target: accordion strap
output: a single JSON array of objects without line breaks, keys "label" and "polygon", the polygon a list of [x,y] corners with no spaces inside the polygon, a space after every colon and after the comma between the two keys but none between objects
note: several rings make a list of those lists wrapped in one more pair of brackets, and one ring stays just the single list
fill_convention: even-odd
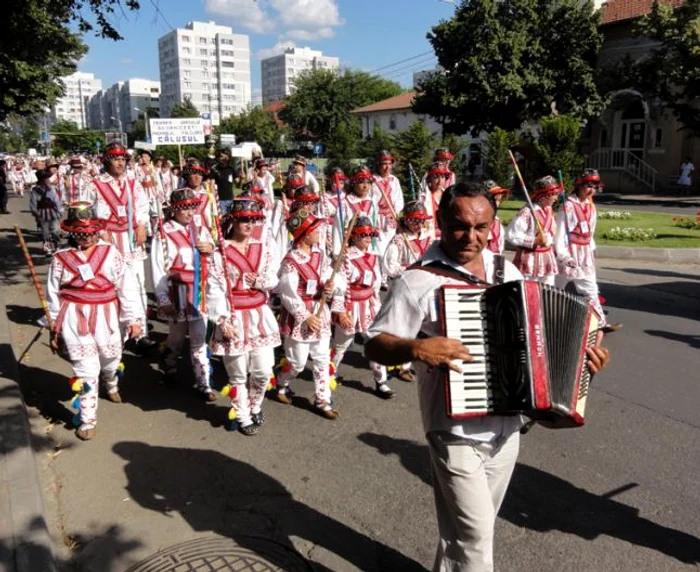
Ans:
[{"label": "accordion strap", "polygon": [[[493,284],[478,278],[472,275],[460,272],[440,261],[434,261],[424,265],[417,262],[409,266],[406,270],[421,270],[436,275],[458,280],[469,284],[491,286]],[[502,284],[504,281],[505,258],[501,255],[494,255],[495,273],[496,280],[494,284]]]}]

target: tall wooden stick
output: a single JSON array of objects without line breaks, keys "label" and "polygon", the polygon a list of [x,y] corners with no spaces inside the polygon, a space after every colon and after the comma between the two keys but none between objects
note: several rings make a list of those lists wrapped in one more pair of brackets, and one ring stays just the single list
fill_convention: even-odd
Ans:
[{"label": "tall wooden stick", "polygon": [[536,215],[535,209],[525,185],[524,180],[519,169],[517,162],[513,154],[509,149],[508,151],[510,159],[512,163],[517,177],[520,183],[526,199],[526,201],[534,219],[539,232],[544,238],[544,231],[539,220]]},{"label": "tall wooden stick", "polygon": [[[383,188],[381,184],[377,184],[383,198],[391,212],[398,225],[399,223],[398,216],[395,209],[390,201]],[[404,240],[409,251],[413,253],[416,256],[416,260],[420,258],[419,254],[414,247],[413,243],[411,243],[407,236],[403,233],[400,233]]]}]

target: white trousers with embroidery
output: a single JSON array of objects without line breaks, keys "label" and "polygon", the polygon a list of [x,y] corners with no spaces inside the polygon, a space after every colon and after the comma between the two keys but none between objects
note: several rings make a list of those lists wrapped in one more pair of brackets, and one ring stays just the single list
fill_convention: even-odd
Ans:
[{"label": "white trousers with embroidery", "polygon": [[232,386],[231,397],[231,404],[236,412],[236,417],[243,427],[252,423],[251,415],[260,413],[265,394],[274,366],[274,347],[260,347],[252,349],[244,354],[232,356],[225,354],[222,358],[229,382]]},{"label": "white trousers with embroidery", "polygon": [[169,333],[166,343],[170,352],[164,358],[165,365],[169,370],[175,368],[178,356],[180,355],[185,338],[189,335],[190,345],[190,354],[197,390],[206,391],[210,389],[210,361],[207,354],[206,337],[206,318],[202,316],[187,321],[171,321],[169,325]]},{"label": "white trousers with embroidery", "polygon": [[80,413],[81,425],[92,427],[96,425],[97,417],[99,381],[104,383],[108,393],[118,392],[118,379],[116,375],[117,368],[120,362],[121,356],[111,357],[105,357],[96,354],[88,357],[73,360],[72,364],[75,376],[81,378],[84,383],[83,390],[80,397]]},{"label": "white trousers with embroidery", "polygon": [[138,307],[139,314],[135,318],[140,318],[143,325],[143,334],[139,337],[143,337],[147,335],[146,324],[147,294],[145,284],[145,267],[144,260],[137,260],[135,259],[128,263],[134,278],[137,282],[141,303]]},{"label": "white trousers with embroidery", "polygon": [[280,373],[278,381],[278,389],[288,389],[291,382],[305,367],[309,356],[313,361],[313,377],[315,389],[315,398],[317,404],[321,403],[330,404],[331,400],[331,391],[329,381],[330,347],[330,337],[324,337],[317,341],[297,341],[288,336],[284,339],[284,348],[285,356],[289,364],[288,371]]},{"label": "white trousers with embroidery", "polygon": [[[347,350],[353,342],[354,338],[354,333],[348,334],[344,332],[341,328],[336,327],[333,339],[332,346],[334,354],[333,359],[337,371]],[[387,382],[387,372],[386,367],[370,360],[369,364],[373,375],[374,382],[379,384]]]}]

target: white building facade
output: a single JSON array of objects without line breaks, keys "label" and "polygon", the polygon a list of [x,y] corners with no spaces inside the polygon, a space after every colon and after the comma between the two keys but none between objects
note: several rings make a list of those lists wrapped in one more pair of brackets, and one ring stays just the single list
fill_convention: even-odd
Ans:
[{"label": "white building facade", "polygon": [[210,112],[214,122],[243,111],[251,102],[250,51],[249,35],[234,34],[232,28],[211,22],[190,22],[182,29],[177,29],[161,37],[158,42],[161,86],[160,107],[161,117],[169,117],[173,106],[187,99],[191,100],[200,112]]},{"label": "white building facade", "polygon": [[52,123],[63,120],[75,122],[80,129],[85,128],[89,125],[88,102],[93,95],[102,89],[102,81],[94,76],[92,73],[78,72],[65,77],[61,80],[65,85],[65,92],[63,96],[57,99],[53,106],[51,107],[49,116]]},{"label": "white building facade", "polygon": [[339,58],[323,55],[321,51],[313,50],[308,47],[301,48],[289,47],[281,54],[261,60],[261,81],[263,106],[281,100],[293,91],[295,78],[304,70],[313,69],[328,69],[335,70],[339,69]]},{"label": "white building facade", "polygon": [[160,82],[146,79],[134,78],[121,82],[117,82],[105,90],[101,90],[91,97],[87,105],[88,126],[92,129],[99,129],[116,130],[121,126],[123,132],[130,132],[134,122],[148,112],[149,108],[159,109],[160,93]]}]

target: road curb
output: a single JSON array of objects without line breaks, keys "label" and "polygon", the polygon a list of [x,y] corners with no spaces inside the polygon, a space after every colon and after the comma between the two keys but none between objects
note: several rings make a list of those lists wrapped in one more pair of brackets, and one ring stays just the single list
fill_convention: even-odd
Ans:
[{"label": "road curb", "polygon": [[647,261],[664,262],[676,264],[700,264],[700,248],[678,248],[674,249],[670,248],[634,247],[620,247],[604,245],[600,245],[596,247],[596,258],[602,258],[623,259]]},{"label": "road curb", "polygon": [[26,408],[18,383],[18,365],[12,348],[9,324],[4,301],[0,295],[0,570],[14,572],[56,571],[51,542],[46,523],[44,503],[31,440],[31,432]]}]

